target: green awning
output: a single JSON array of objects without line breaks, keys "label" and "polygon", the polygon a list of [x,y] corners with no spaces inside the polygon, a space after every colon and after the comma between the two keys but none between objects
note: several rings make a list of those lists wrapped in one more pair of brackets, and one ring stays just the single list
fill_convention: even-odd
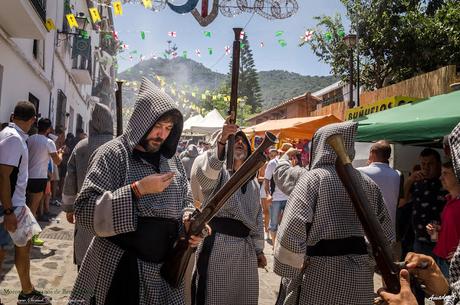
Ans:
[{"label": "green awning", "polygon": [[428,142],[442,137],[450,133],[455,126],[460,122],[460,91],[456,91],[446,94],[432,97],[416,103],[408,104],[384,111],[380,112],[358,119],[359,124],[358,129],[357,141],[364,142],[370,142],[384,139],[393,142],[409,143],[420,142]]}]

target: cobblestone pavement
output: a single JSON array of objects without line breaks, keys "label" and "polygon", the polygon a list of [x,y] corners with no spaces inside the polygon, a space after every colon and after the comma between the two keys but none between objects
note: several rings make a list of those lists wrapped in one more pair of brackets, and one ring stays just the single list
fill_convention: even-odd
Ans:
[{"label": "cobblestone pavement", "polygon": [[[76,267],[73,263],[73,226],[66,221],[64,212],[60,212],[54,221],[47,223],[41,223],[43,231],[39,237],[46,241],[44,247],[33,247],[31,254],[31,274],[32,282],[38,290],[40,290],[52,297],[54,305],[61,305],[66,304],[69,295],[74,283],[77,272]],[[14,252],[12,247],[7,249],[7,253],[1,274],[5,275],[0,281],[0,296],[5,305],[15,305],[20,291],[20,284],[14,264]],[[267,270],[259,269],[259,278],[260,284],[259,305],[272,305],[275,303],[280,281],[280,277],[273,273],[273,253],[271,245],[266,244],[265,251],[268,263]],[[381,279],[377,274],[374,278],[374,286],[378,289],[381,285]],[[54,210],[55,214],[60,211]]]}]

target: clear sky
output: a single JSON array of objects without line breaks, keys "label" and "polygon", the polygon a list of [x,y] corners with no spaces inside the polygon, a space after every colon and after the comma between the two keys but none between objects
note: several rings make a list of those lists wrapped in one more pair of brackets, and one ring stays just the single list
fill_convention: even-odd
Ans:
[{"label": "clear sky", "polygon": [[[284,20],[268,20],[256,14],[251,19],[252,13],[243,13],[233,18],[226,17],[220,14],[208,27],[201,27],[190,13],[182,15],[175,13],[168,7],[158,12],[146,9],[140,4],[123,4],[123,16],[115,16],[115,27],[121,40],[129,45],[129,49],[121,54],[118,59],[119,68],[120,72],[136,64],[141,54],[149,58],[154,55],[161,56],[167,47],[166,40],[172,40],[178,48],[178,56],[182,55],[185,50],[189,58],[202,63],[207,67],[222,73],[228,73],[230,56],[225,56],[225,46],[231,46],[233,41],[233,27],[243,27],[247,24],[245,28],[254,57],[257,70],[262,71],[276,69],[294,72],[304,75],[330,75],[330,66],[320,62],[308,46],[298,47],[299,37],[304,34],[306,29],[315,25],[314,16],[322,15],[345,14],[345,9],[339,0],[297,0],[299,7],[297,14]],[[287,47],[281,47],[277,39],[284,39],[287,43]],[[172,38],[167,34],[171,31],[177,32],[177,38]],[[187,0],[175,0],[176,5],[184,4]],[[203,31],[211,31],[211,37],[205,37]],[[201,50],[201,58],[195,55],[195,49]],[[129,52],[137,51],[133,56],[133,60],[129,60]],[[284,31],[280,37],[275,36],[276,31]],[[213,54],[209,56],[207,48],[213,48]],[[141,39],[141,31],[145,31],[145,40]],[[260,47],[260,42],[264,42],[264,47]]]}]

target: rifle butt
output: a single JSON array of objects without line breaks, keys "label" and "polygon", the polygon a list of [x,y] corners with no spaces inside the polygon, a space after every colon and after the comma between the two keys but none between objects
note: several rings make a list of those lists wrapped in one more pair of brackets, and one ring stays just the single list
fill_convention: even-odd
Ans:
[{"label": "rifle butt", "polygon": [[180,286],[183,281],[184,277],[190,258],[194,251],[194,249],[189,246],[188,239],[182,239],[177,242],[172,251],[170,256],[166,260],[162,266],[160,272],[163,278],[171,287],[176,288]]}]

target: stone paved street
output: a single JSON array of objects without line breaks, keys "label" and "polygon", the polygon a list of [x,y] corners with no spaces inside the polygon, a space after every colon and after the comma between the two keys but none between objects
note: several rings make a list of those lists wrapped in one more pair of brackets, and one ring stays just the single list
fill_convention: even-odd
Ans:
[{"label": "stone paved street", "polygon": [[[73,226],[66,221],[65,214],[61,211],[54,221],[47,223],[41,223],[43,231],[39,237],[46,241],[44,247],[33,247],[31,255],[31,273],[32,281],[38,290],[42,290],[47,294],[53,297],[53,305],[61,305],[65,304],[72,288],[77,272],[75,265],[73,263],[73,248],[72,244],[73,232]],[[279,277],[273,273],[273,256],[272,247],[268,244],[266,244],[265,252],[268,260],[268,271],[259,268],[260,287],[259,302],[260,305],[273,305],[276,299],[280,281]],[[14,265],[13,249],[9,248],[3,267],[4,278],[0,280],[0,295],[5,305],[15,305],[20,288],[19,280]],[[377,288],[381,287],[381,280],[379,276],[375,276],[373,285]],[[53,212],[57,213],[60,211],[56,210]]]}]

